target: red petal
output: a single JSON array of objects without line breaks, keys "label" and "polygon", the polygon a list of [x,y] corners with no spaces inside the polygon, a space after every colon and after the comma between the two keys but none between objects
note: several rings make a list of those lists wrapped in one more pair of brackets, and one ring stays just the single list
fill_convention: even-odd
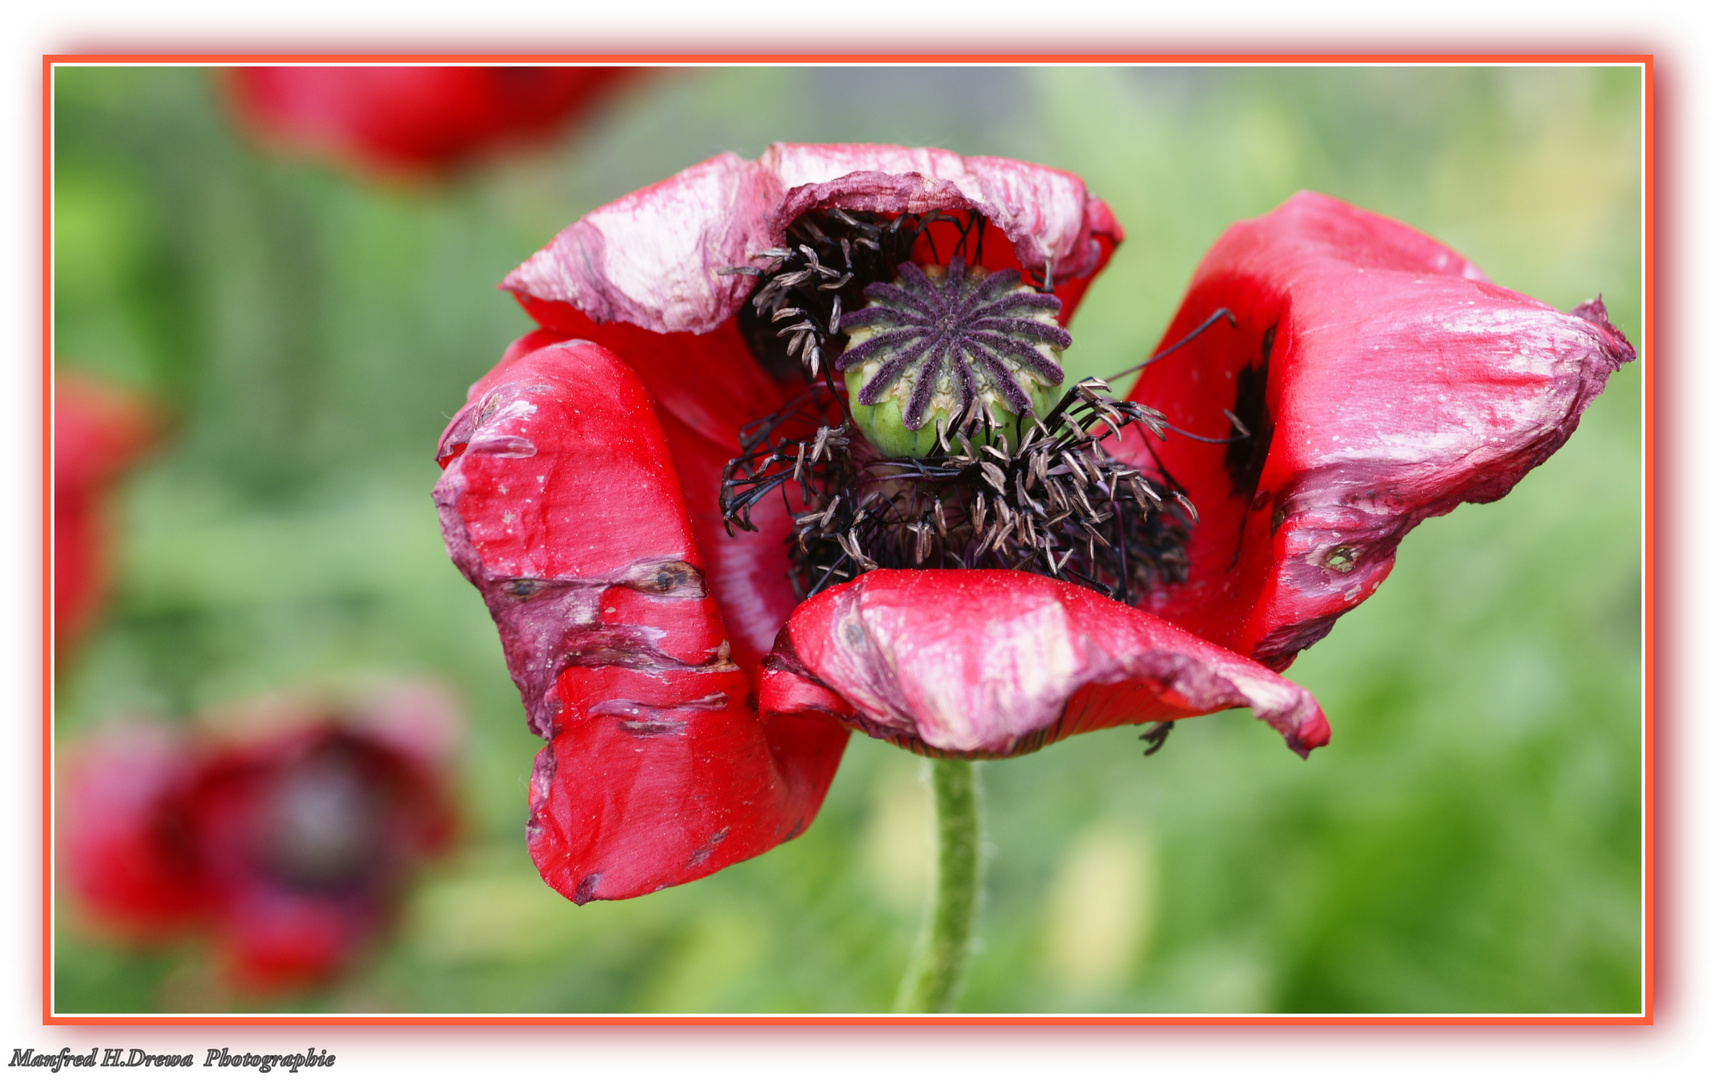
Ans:
[{"label": "red petal", "polygon": [[751,276],[718,274],[725,267],[753,265],[758,253],[781,245],[788,225],[807,210],[832,207],[888,213],[977,210],[1007,235],[1020,265],[1038,271],[1049,264],[1057,282],[1091,279],[1123,235],[1104,203],[1090,197],[1078,177],[1055,169],[1001,158],[965,158],[948,151],[890,146],[774,144],[756,163],[725,153],[585,215],[509,275],[502,286],[519,294],[539,320],[552,320],[547,305],[575,308],[599,323],[622,321],[657,333],[708,333],[733,317],[756,281]]},{"label": "red petal", "polygon": [[577,902],[628,897],[700,877],[795,836],[814,816],[839,760],[847,732],[824,718],[759,719],[749,701],[751,684],[732,656],[661,423],[641,381],[625,363],[596,343],[576,341],[517,356],[481,381],[443,440],[448,469],[435,491],[450,555],[483,594],[500,629],[505,653],[535,732],[548,739],[531,783],[530,848],[546,881]]},{"label": "red petal", "polygon": [[226,87],[242,118],[268,140],[391,174],[434,172],[460,164],[498,143],[544,138],[575,112],[591,103],[632,69],[607,67],[440,67],[411,65],[384,67],[307,66],[295,67],[241,67],[230,70]]},{"label": "red petal", "polygon": [[1252,661],[1209,643],[1156,617],[1076,586],[1030,574],[1007,571],[876,571],[811,598],[796,611],[766,666],[771,672],[760,693],[763,711],[802,716],[833,715],[873,735],[923,753],[994,758],[1025,753],[1073,734],[1126,724],[1176,720],[1234,707],[1247,707],[1281,733],[1292,749],[1302,754],[1329,741],[1327,721],[1310,693]]},{"label": "red petal", "polygon": [[542,303],[524,296],[523,304],[545,329],[515,345],[540,347],[554,340],[581,339],[595,342],[624,359],[643,383],[660,410],[733,454],[739,450],[738,431],[745,425],[775,411],[787,399],[783,388],[773,381],[754,357],[733,319],[705,334],[658,334],[624,322],[596,323],[568,305]]},{"label": "red petal", "polygon": [[[624,359],[653,396],[699,549],[706,559],[706,583],[716,597],[724,624],[729,628],[733,657],[745,671],[752,671],[797,602],[789,582],[788,539],[791,523],[778,502],[760,506],[753,515],[757,531],[728,531],[717,505],[723,467],[738,451],[739,427],[780,407],[784,393],[762,373],[731,323],[709,335],[656,335],[619,322],[598,326],[571,309],[565,309],[587,332],[570,335],[570,325],[536,331],[511,344],[498,366],[472,387],[471,398],[476,401],[505,379],[514,360],[573,335],[596,342]],[[457,416],[445,435],[437,460],[444,466],[464,449],[472,415],[469,410]]]},{"label": "red petal", "polygon": [[1235,314],[1235,328],[1222,321],[1145,371],[1130,396],[1164,411],[1172,424],[1209,438],[1231,435],[1225,410],[1233,410],[1270,442],[1267,454],[1252,455],[1260,440],[1217,446],[1173,435],[1148,447],[1132,435],[1126,452],[1145,464],[1149,450],[1191,496],[1201,516],[1191,544],[1189,582],[1161,590],[1148,605],[1163,617],[1280,670],[1377,588],[1390,571],[1398,542],[1416,523],[1467,502],[1496,500],[1564,443],[1609,374],[1635,354],[1595,302],[1570,315],[1490,283],[1460,255],[1406,226],[1318,194],[1300,193],[1269,215],[1232,226],[1204,259],[1163,341],[1176,342],[1222,306]]}]

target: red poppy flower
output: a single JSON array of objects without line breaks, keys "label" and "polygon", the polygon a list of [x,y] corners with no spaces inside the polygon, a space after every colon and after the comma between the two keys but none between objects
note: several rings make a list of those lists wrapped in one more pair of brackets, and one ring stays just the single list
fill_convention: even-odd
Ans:
[{"label": "red poppy flower", "polygon": [[110,574],[108,550],[110,543],[107,503],[110,487],[156,442],[162,428],[157,413],[144,399],[132,393],[84,377],[60,376],[55,380],[53,450],[54,473],[53,548],[54,643],[57,651],[63,651],[86,631],[102,607],[108,591]]},{"label": "red poppy flower", "polygon": [[1150,368],[1134,403],[1113,401],[1092,381],[1058,389],[1068,316],[1123,234],[1108,210],[1071,174],[1018,162],[892,147],[776,145],[755,163],[724,154],[581,218],[504,281],[539,323],[478,383],[442,438],[437,498],[450,555],[486,598],[534,731],[546,739],[531,785],[528,845],[546,881],[577,902],[633,896],[705,875],[799,834],[814,817],[852,729],[931,755],[1007,757],[1083,731],[1249,707],[1301,754],[1328,741],[1327,721],[1310,694],[1274,673],[1384,577],[1397,539],[1420,518],[1503,492],[1562,442],[1608,372],[1632,354],[1595,303],[1571,317],[1487,283],[1463,259],[1405,227],[1314,195],[1230,231],[1203,265],[1167,343],[1217,312],[1218,323]]},{"label": "red poppy flower", "polygon": [[290,700],[232,711],[193,731],[147,726],[114,729],[80,747],[63,789],[62,863],[75,893],[101,925],[134,942],[160,942],[183,932],[212,934],[234,983],[253,992],[303,988],[333,975],[387,925],[403,886],[421,859],[446,847],[454,824],[446,772],[458,721],[447,693],[434,684],[407,684],[354,707],[328,707]]},{"label": "red poppy flower", "polygon": [[226,87],[241,118],[267,141],[349,163],[386,176],[424,176],[448,171],[502,145],[545,139],[633,69],[611,67],[437,66],[375,66],[239,67],[230,70]]}]

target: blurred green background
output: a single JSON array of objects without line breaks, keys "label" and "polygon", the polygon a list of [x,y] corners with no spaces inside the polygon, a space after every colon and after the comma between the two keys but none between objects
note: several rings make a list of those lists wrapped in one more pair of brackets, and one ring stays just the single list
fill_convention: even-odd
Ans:
[{"label": "blurred green background", "polygon": [[[141,954],[99,944],[61,895],[54,1006],[59,1012],[263,1009],[402,1012],[875,1011],[889,1008],[930,883],[930,803],[917,758],[856,737],[817,823],[799,840],[702,881],[636,900],[575,907],[541,884],[524,851],[525,790],[535,748],[482,601],[444,556],[430,497],[439,430],[528,319],[494,284],[562,227],[592,208],[725,149],[756,156],[771,140],[896,142],[1023,158],[1079,173],[1130,234],[1073,323],[1072,374],[1104,373],[1142,358],[1158,340],[1198,259],[1225,226],[1312,187],[1408,222],[1453,245],[1503,284],[1567,309],[1602,291],[1617,326],[1641,346],[1641,85],[1636,68],[1521,69],[714,68],[665,72],[631,83],[577,130],[537,153],[495,162],[439,187],[403,191],[256,150],[235,128],[208,70],[58,68],[54,88],[55,363],[102,373],[150,392],[174,410],[178,434],[123,493],[120,585],[107,622],[57,673],[57,734],[65,741],[120,713],[176,717],[246,694],[396,673],[437,673],[459,688],[471,710],[461,781],[469,826],[461,850],[423,876],[396,933],[335,987],[288,1001],[209,1000],[197,945]],[[1404,542],[1391,580],[1289,672],[1321,699],[1334,741],[1301,763],[1267,727],[1238,711],[1182,724],[1161,754],[1143,760],[1134,728],[1086,735],[1025,758],[981,766],[989,836],[980,948],[962,1006],[973,1011],[1633,1012],[1641,1008],[1641,364],[1618,373],[1567,446],[1505,500],[1425,523]]]}]

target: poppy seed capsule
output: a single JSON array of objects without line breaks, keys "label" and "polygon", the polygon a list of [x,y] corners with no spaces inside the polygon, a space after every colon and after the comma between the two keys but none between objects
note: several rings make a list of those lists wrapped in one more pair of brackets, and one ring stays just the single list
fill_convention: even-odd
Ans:
[{"label": "poppy seed capsule", "polygon": [[841,325],[850,343],[835,365],[845,376],[851,414],[863,434],[886,456],[922,458],[948,448],[940,444],[939,431],[995,426],[1012,447],[1026,418],[1048,414],[1065,376],[1058,357],[1071,343],[1070,335],[1055,322],[1062,302],[1023,283],[1015,269],[989,273],[981,267],[967,268],[959,255],[945,268],[903,263],[894,282],[868,285],[866,306],[843,317]]}]

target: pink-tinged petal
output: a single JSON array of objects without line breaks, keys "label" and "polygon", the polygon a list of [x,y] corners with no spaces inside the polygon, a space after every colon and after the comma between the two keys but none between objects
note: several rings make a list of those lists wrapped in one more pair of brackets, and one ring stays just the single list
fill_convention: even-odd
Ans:
[{"label": "pink-tinged petal", "polygon": [[1110,252],[1101,242],[1121,243],[1123,231],[1102,202],[1089,196],[1079,176],[1059,170],[1006,158],[965,157],[946,150],[858,144],[777,144],[768,149],[758,164],[774,175],[786,195],[771,224],[774,236],[780,237],[794,219],[811,210],[837,207],[890,214],[977,210],[1006,235],[1023,267],[1039,270],[1051,265],[1054,281],[1093,276]]},{"label": "pink-tinged petal", "polygon": [[811,598],[795,612],[766,665],[770,673],[761,690],[761,710],[799,716],[831,715],[872,735],[924,753],[980,757],[1016,756],[1073,734],[1119,725],[1176,720],[1235,707],[1247,707],[1282,734],[1291,748],[1302,755],[1329,740],[1327,721],[1311,694],[1257,663],[1206,641],[1159,618],[1079,587],[1044,577],[1012,571],[876,571]]},{"label": "pink-tinged petal", "polygon": [[541,322],[552,305],[571,306],[598,323],[619,321],[659,333],[706,334],[731,319],[755,284],[752,277],[717,273],[727,267],[756,265],[757,253],[780,246],[791,221],[809,210],[836,207],[889,214],[979,210],[1013,246],[1016,264],[1040,273],[1049,264],[1056,283],[1084,282],[1099,270],[1123,234],[1108,210],[1073,175],[1050,168],[996,158],[966,158],[948,151],[890,146],[775,144],[756,162],[725,153],[585,215],[507,277],[502,287],[517,293]]},{"label": "pink-tinged petal", "polygon": [[87,741],[75,752],[60,787],[58,835],[61,846],[61,866],[72,892],[103,925],[133,939],[153,942],[183,928],[206,911],[210,899],[195,846],[176,813],[177,802],[194,782],[201,756],[181,735],[162,727],[139,726],[112,730]]},{"label": "pink-tinged petal", "polygon": [[628,365],[595,342],[574,341],[515,356],[485,378],[450,426],[439,455],[448,464],[435,492],[451,557],[487,599],[533,730],[546,739],[531,784],[528,844],[545,881],[577,902],[628,897],[701,877],[790,838],[812,821],[839,760],[848,732],[826,718],[758,718],[751,703],[752,685],[734,660],[664,430],[646,388]]},{"label": "pink-tinged petal", "polygon": [[1490,283],[1463,257],[1411,228],[1322,195],[1302,192],[1266,216],[1230,227],[1203,261],[1163,341],[1175,343],[1222,306],[1234,314],[1146,369],[1130,396],[1165,412],[1172,425],[1218,439],[1232,434],[1225,410],[1235,412],[1256,437],[1224,445],[1172,436],[1164,443],[1131,435],[1122,451],[1148,467],[1155,461],[1190,494],[1201,515],[1189,551],[1188,582],[1159,589],[1146,606],[1181,626],[1280,670],[1385,580],[1401,538],[1418,522],[1464,503],[1496,500],[1564,443],[1609,374],[1636,354],[1594,301],[1569,314]]},{"label": "pink-tinged petal", "polygon": [[726,152],[589,213],[566,228],[504,280],[502,287],[524,297],[569,304],[598,322],[622,321],[660,333],[707,333],[734,314],[754,283],[747,276],[716,276],[717,268],[750,265],[748,256],[772,245],[757,239],[765,234],[767,209],[782,199],[774,177],[734,154]]}]

